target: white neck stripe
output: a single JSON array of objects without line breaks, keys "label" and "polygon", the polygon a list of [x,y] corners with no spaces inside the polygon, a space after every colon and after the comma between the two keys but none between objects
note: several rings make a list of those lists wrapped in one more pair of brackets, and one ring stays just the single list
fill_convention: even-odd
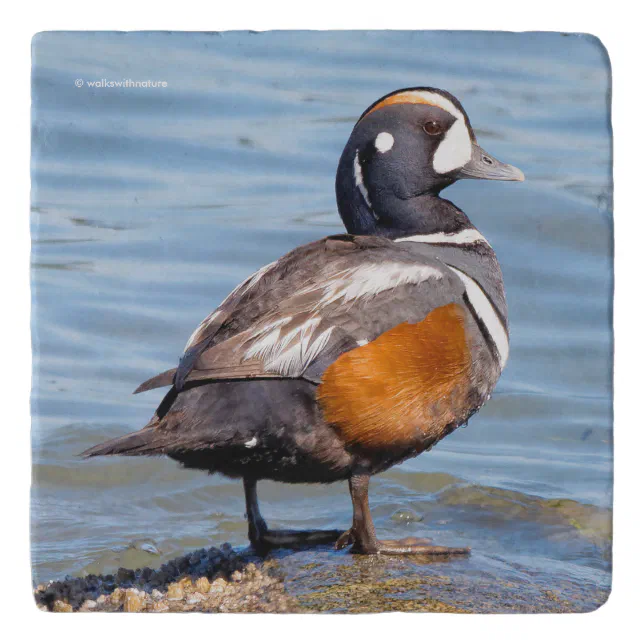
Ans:
[{"label": "white neck stripe", "polygon": [[499,356],[501,369],[503,369],[507,361],[509,354],[509,339],[506,331],[488,296],[478,284],[473,279],[463,272],[450,265],[450,268],[460,279],[464,284],[467,296],[477,315],[480,319],[487,329],[497,349]]},{"label": "white neck stripe", "polygon": [[360,151],[356,150],[353,167],[354,173],[354,178],[355,186],[357,187],[368,206],[372,208],[368,192],[363,180],[362,168],[360,162],[359,156],[359,152]]},{"label": "white neck stripe", "polygon": [[447,233],[441,232],[423,235],[416,235],[408,237],[395,239],[394,242],[419,242],[431,244],[449,244],[464,245],[479,242],[486,243],[489,247],[489,243],[483,235],[477,229],[467,229],[454,233]]}]

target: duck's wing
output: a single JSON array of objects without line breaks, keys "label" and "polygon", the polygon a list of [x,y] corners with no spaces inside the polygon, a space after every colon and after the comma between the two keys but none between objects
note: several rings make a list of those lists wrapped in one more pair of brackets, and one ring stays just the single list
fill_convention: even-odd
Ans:
[{"label": "duck's wing", "polygon": [[423,319],[434,309],[462,298],[464,285],[445,264],[417,253],[411,248],[381,238],[345,235],[337,235],[300,247],[254,274],[243,283],[200,325],[192,336],[177,369],[168,371],[142,384],[136,392],[172,384],[180,390],[191,381],[261,378],[303,378],[318,384],[326,368],[345,352],[370,342],[386,331],[405,322],[415,323]]},{"label": "duck's wing", "polygon": [[296,278],[302,278],[311,257],[319,256],[319,241],[297,248],[276,261],[261,268],[251,275],[231,292],[218,307],[203,320],[191,335],[184,349],[184,353],[177,368],[170,369],[144,382],[135,390],[135,394],[155,388],[176,384],[180,390],[198,358],[208,349],[222,342],[232,336],[239,330],[250,324],[273,306],[279,298],[284,296],[285,277],[289,275]]}]

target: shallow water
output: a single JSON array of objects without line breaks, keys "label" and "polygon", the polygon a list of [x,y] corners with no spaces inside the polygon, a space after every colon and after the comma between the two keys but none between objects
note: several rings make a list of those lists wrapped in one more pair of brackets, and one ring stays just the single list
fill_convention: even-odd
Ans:
[{"label": "shallow water", "polygon": [[[511,320],[511,358],[492,400],[471,422],[427,453],[375,479],[371,497],[380,536],[422,535],[450,545],[470,544],[477,555],[439,573],[469,576],[474,584],[486,579],[516,580],[518,571],[571,598],[589,587],[605,593],[610,583],[610,512],[612,488],[611,325],[612,269],[612,209],[607,98],[609,72],[602,48],[594,39],[574,35],[436,32],[281,32],[264,34],[79,34],[49,33],[35,38],[33,77],[33,331],[34,335],[32,548],[35,580],[109,570],[119,565],[153,565],[189,549],[228,541],[239,547],[246,543],[240,483],[182,470],[169,460],[113,458],[83,462],[74,456],[89,446],[145,425],[160,398],[159,390],[133,397],[130,392],[147,377],[175,365],[193,328],[242,278],[295,246],[342,229],[335,207],[334,176],[337,160],[357,116],[376,98],[398,87],[428,85],[446,88],[462,99],[484,148],[525,170],[525,184],[461,182],[444,193],[467,212],[494,247],[504,270]],[[265,482],[260,489],[264,514],[274,526],[343,527],[350,523],[351,507],[345,486],[285,486]],[[88,80],[166,80],[167,88],[90,88]]]}]

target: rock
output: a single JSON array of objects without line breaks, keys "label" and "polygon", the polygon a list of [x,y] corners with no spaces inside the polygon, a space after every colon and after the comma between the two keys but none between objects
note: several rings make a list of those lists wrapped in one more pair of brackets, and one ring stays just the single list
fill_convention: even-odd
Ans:
[{"label": "rock", "polygon": [[53,607],[53,612],[68,613],[73,612],[72,606],[69,604],[60,600],[55,600]]},{"label": "rock", "polygon": [[157,601],[153,603],[151,608],[151,612],[164,612],[169,610],[169,605],[167,601]]},{"label": "rock", "polygon": [[238,570],[237,570],[233,572],[231,576],[231,580],[235,582],[241,582],[243,577],[242,573]]},{"label": "rock", "polygon": [[227,585],[227,583],[223,578],[215,579],[211,585],[209,593],[214,594],[223,593]]},{"label": "rock", "polygon": [[135,589],[129,589],[125,592],[124,609],[125,612],[141,612],[145,606],[145,594]]},{"label": "rock", "polygon": [[201,577],[195,582],[195,586],[198,592],[206,594],[209,593],[211,585],[209,581],[206,577]]},{"label": "rock", "polygon": [[98,604],[97,601],[87,599],[82,605],[80,609],[82,611],[88,611],[96,608]]},{"label": "rock", "polygon": [[121,584],[134,581],[135,577],[135,573],[133,570],[124,568],[119,568],[115,577],[116,584]]},{"label": "rock", "polygon": [[414,522],[419,522],[423,520],[423,516],[419,514],[413,510],[409,509],[402,509],[396,511],[391,517],[392,520],[398,523],[402,523],[407,524]]},{"label": "rock", "polygon": [[115,574],[90,574],[77,578],[68,578],[43,584],[35,589],[35,599],[39,609],[61,612],[77,611],[88,612],[122,610],[128,612],[188,612],[198,610],[213,612],[277,612],[285,606],[292,611],[297,609],[298,603],[287,598],[283,584],[278,583],[270,561],[259,564],[249,562],[245,554],[235,552],[228,543],[220,549],[214,547],[200,550],[180,556],[154,570],[147,567],[130,570],[122,568]]},{"label": "rock", "polygon": [[120,605],[124,601],[125,597],[125,590],[121,588],[116,588],[110,596],[110,603],[116,606]]},{"label": "rock", "polygon": [[179,580],[178,584],[179,583],[182,585],[185,592],[189,592],[193,591],[194,587],[192,580],[190,577],[183,577]]},{"label": "rock", "polygon": [[187,600],[185,604],[192,605],[197,604],[202,602],[207,598],[202,594],[198,592],[190,595]]},{"label": "rock", "polygon": [[130,548],[137,549],[150,554],[156,555],[160,555],[161,553],[156,543],[151,539],[137,539],[130,543],[129,546]]},{"label": "rock", "polygon": [[167,595],[168,600],[175,601],[180,600],[184,598],[184,586],[180,583],[173,583],[168,586]]},{"label": "rock", "polygon": [[247,567],[245,571],[248,576],[254,577],[258,576],[258,571],[257,567],[254,563],[250,562]]}]

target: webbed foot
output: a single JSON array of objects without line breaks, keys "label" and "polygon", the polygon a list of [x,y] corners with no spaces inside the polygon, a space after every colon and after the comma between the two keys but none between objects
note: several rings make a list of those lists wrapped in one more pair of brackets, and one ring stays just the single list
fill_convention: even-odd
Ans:
[{"label": "webbed foot", "polygon": [[467,547],[449,547],[434,545],[429,540],[410,537],[398,540],[380,540],[373,538],[361,538],[355,535],[353,527],[341,535],[335,544],[335,549],[340,550],[352,544],[351,552],[358,554],[412,555],[455,556],[467,556],[472,551]]}]

